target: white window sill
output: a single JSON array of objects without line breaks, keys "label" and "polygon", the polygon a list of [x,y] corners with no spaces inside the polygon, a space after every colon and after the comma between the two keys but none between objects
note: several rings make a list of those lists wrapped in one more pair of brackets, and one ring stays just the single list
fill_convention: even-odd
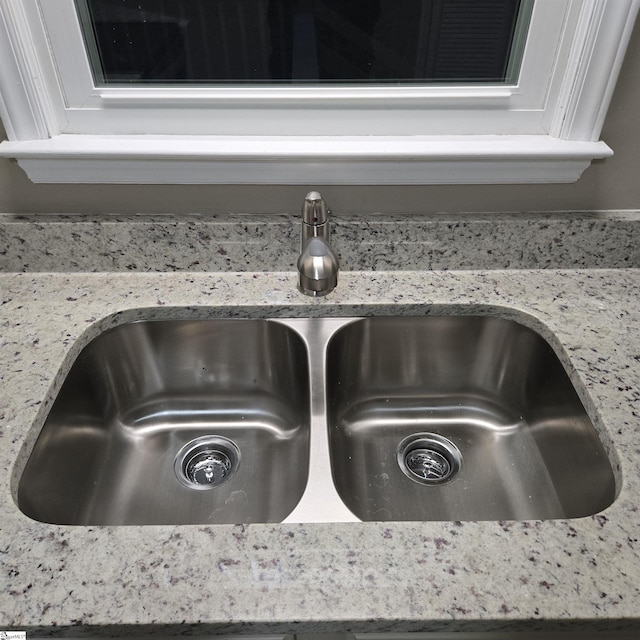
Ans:
[{"label": "white window sill", "polygon": [[4,141],[0,145],[0,157],[16,158],[31,180],[37,183],[248,184],[473,184],[538,183],[568,183],[576,181],[593,160],[609,157],[614,152],[603,142],[564,140],[545,135],[463,136],[418,136],[396,137],[370,136],[311,137],[277,136],[111,136],[62,134],[48,139]]}]

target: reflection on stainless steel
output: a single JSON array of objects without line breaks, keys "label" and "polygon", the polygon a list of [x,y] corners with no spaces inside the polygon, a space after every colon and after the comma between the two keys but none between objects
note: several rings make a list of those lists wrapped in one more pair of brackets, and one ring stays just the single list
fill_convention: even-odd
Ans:
[{"label": "reflection on stainless steel", "polygon": [[[19,484],[19,508],[35,519],[61,524],[147,524],[267,522],[282,521],[297,504],[306,484],[309,446],[309,383],[306,351],[302,339],[286,326],[261,320],[146,321],[120,326],[101,335],[77,358],[47,419]],[[177,479],[173,461],[182,448],[193,440],[213,436],[218,445],[226,439],[233,442],[222,453],[233,459],[235,446],[241,451],[242,463],[229,468],[229,477],[205,492]],[[186,472],[203,483],[208,469],[199,469],[196,462]],[[222,457],[214,461],[221,473]]]},{"label": "reflection on stainless steel", "polygon": [[92,525],[273,522],[319,522],[367,520],[470,520],[568,518],[597,513],[615,500],[616,484],[609,459],[564,369],[550,346],[538,334],[510,320],[476,316],[344,318],[161,320],[125,324],[101,334],[83,350],[71,368],[31,453],[18,487],[18,504],[33,519],[60,524]]},{"label": "reflection on stainless steel", "polygon": [[[334,479],[340,496],[357,517],[363,520],[478,520],[572,518],[595,513],[613,503],[616,489],[610,462],[579,399],[555,353],[540,336],[519,324],[494,317],[370,318],[339,329],[329,346],[327,372],[328,419]],[[398,446],[409,436],[431,432],[450,440],[460,451],[464,463],[448,483],[431,486],[418,483],[397,461]],[[424,459],[413,464],[436,464]],[[384,484],[375,480],[385,473]]]}]

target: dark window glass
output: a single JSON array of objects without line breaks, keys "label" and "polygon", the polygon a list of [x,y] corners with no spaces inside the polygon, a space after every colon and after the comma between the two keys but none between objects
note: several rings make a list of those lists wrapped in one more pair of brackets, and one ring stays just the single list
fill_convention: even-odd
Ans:
[{"label": "dark window glass", "polygon": [[97,83],[102,84],[142,83],[274,84],[307,83],[491,83],[510,82],[517,64],[518,40],[531,9],[532,0],[77,0]]}]

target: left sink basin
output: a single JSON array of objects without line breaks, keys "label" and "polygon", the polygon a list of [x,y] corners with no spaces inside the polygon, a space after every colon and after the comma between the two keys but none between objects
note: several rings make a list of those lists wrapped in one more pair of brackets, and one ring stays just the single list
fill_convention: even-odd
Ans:
[{"label": "left sink basin", "polygon": [[213,319],[205,320],[155,320],[125,324],[106,331],[86,346],[73,364],[50,411],[17,487],[19,508],[28,516],[45,523],[80,525],[220,524],[282,521],[293,510],[303,494],[308,476],[310,411],[308,357],[303,339],[287,326],[266,320]]}]

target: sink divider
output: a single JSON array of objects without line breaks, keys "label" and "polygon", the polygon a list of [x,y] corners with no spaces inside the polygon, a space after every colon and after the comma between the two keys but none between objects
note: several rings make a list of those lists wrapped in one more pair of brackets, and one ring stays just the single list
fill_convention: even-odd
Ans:
[{"label": "sink divider", "polygon": [[331,338],[339,328],[356,321],[361,318],[292,318],[290,319],[270,319],[270,321],[285,324],[299,334],[305,342],[308,351],[309,363],[311,408],[310,425],[310,449],[308,478],[304,493],[296,507],[283,522],[288,523],[332,522],[361,522],[344,504],[335,489],[332,477],[328,432],[326,390],[325,380],[326,372],[326,351]]}]

